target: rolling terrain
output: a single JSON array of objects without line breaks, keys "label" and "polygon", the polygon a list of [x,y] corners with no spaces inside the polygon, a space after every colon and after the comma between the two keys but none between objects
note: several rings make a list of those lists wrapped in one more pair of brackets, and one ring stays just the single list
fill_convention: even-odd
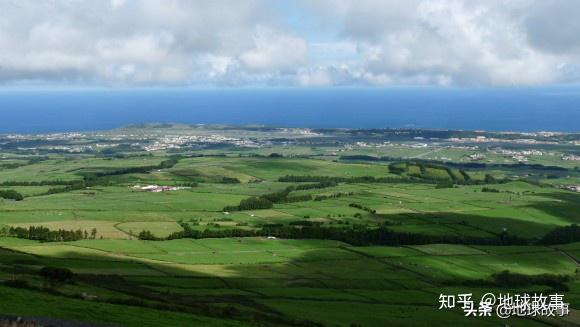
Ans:
[{"label": "rolling terrain", "polygon": [[[573,135],[558,135],[556,140],[537,135],[534,146],[493,134],[493,145],[480,146],[469,140],[473,135],[448,135],[446,140],[426,141],[434,132],[407,131],[410,135],[373,131],[309,131],[259,128],[157,126],[134,127],[85,135],[55,137],[52,143],[36,136],[6,137],[0,147],[0,293],[0,314],[38,316],[133,326],[187,325],[246,326],[416,326],[421,324],[491,326],[561,326],[579,324],[580,282],[577,277],[580,254],[580,194],[565,188],[580,180],[577,161],[562,159],[561,153],[572,155],[579,151],[569,143]],[[537,319],[526,318],[464,317],[462,310],[438,310],[440,294],[472,293],[478,295],[486,293],[560,292],[571,305],[571,315],[561,318]],[[532,148],[555,155],[531,153],[526,163],[511,158]],[[496,148],[499,143],[517,154],[500,153]],[[460,136],[467,139],[459,146],[449,140]],[[505,273],[522,282],[505,282]],[[485,159],[472,159],[479,152]]]}]

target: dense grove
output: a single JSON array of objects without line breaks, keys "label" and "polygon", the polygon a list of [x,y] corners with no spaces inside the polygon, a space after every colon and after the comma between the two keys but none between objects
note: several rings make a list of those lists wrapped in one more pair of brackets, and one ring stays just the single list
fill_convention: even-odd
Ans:
[{"label": "dense grove", "polygon": [[24,196],[18,192],[14,190],[0,190],[0,198],[9,199],[17,201],[20,201],[24,199]]}]

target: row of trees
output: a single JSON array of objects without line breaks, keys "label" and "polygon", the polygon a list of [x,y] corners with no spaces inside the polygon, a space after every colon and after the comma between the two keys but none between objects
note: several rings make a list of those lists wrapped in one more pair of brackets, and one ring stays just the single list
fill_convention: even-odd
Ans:
[{"label": "row of trees", "polygon": [[321,181],[321,182],[310,184],[301,184],[293,186],[289,186],[289,188],[291,188],[294,190],[298,191],[302,190],[321,189],[332,187],[334,187],[338,185],[338,183],[334,181]]},{"label": "row of trees", "polygon": [[20,227],[10,227],[9,229],[3,228],[2,234],[14,237],[33,240],[36,240],[44,242],[58,242],[75,241],[85,239],[96,239],[97,231],[94,227],[89,234],[88,231],[79,229],[77,230],[66,230],[62,229],[56,230],[50,230],[49,228],[42,226],[29,226],[28,228]]},{"label": "row of trees", "polygon": [[49,159],[48,157],[36,157],[31,159],[26,162],[5,163],[0,163],[0,170],[3,169],[14,169],[28,165],[31,165]]},{"label": "row of trees", "polygon": [[90,176],[85,176],[82,180],[78,180],[72,181],[68,183],[64,186],[56,187],[49,188],[43,195],[47,195],[68,192],[76,190],[80,190],[84,189],[88,187],[97,186],[108,186],[112,184],[110,181],[103,179],[97,178]]},{"label": "row of trees", "polygon": [[347,183],[424,183],[426,182],[419,179],[408,177],[379,177],[369,176],[347,177],[323,176],[304,176],[286,175],[278,179],[279,182],[293,182],[297,183],[302,182],[318,182]]},{"label": "row of trees", "polygon": [[309,194],[293,196],[289,196],[294,191],[314,189],[319,189],[336,186],[338,184],[333,181],[322,181],[320,182],[311,184],[293,185],[288,187],[281,191],[248,198],[243,200],[236,206],[228,206],[224,207],[223,211],[238,211],[251,210],[268,209],[272,208],[274,203],[289,203],[309,201],[314,200],[313,196]]},{"label": "row of trees", "polygon": [[7,187],[14,186],[54,186],[67,185],[71,185],[78,182],[79,181],[73,180],[74,181],[56,180],[45,180],[41,181],[5,181],[1,183],[0,182],[0,186],[9,186]]},{"label": "row of trees", "polygon": [[[503,179],[499,180],[490,175],[486,175],[485,180],[474,180],[464,171],[461,170],[457,172],[462,175],[464,179],[460,179],[448,168],[440,168],[448,172],[449,176],[454,176],[449,178],[439,177],[434,177],[423,174],[407,174],[406,176],[392,177],[378,177],[370,176],[348,177],[320,176],[301,176],[287,175],[279,178],[278,182],[322,182],[345,183],[382,183],[386,184],[391,183],[412,183],[435,184],[437,185],[446,183],[450,185],[457,184],[469,185],[490,184],[505,183],[511,180]],[[394,169],[397,172],[401,170],[398,167]]]},{"label": "row of trees", "polygon": [[321,201],[334,198],[339,198],[343,196],[347,196],[354,195],[354,192],[337,192],[337,193],[322,195],[317,195],[314,197],[314,201]]},{"label": "row of trees", "polygon": [[350,202],[349,207],[351,207],[366,211],[372,214],[376,214],[376,210],[362,205],[357,203],[351,203]]},{"label": "row of trees", "polygon": [[372,228],[364,226],[344,227],[323,227],[318,224],[303,221],[287,226],[276,224],[265,225],[261,228],[253,230],[240,229],[204,230],[194,230],[189,224],[181,222],[184,231],[172,233],[167,239],[191,238],[195,239],[212,238],[273,236],[288,239],[320,239],[341,241],[353,245],[361,246],[380,245],[388,245],[392,246],[403,245],[414,245],[440,243],[457,244],[500,245],[528,245],[528,240],[511,235],[505,232],[493,237],[474,237],[451,235],[433,235],[418,233],[397,232],[385,227]]}]

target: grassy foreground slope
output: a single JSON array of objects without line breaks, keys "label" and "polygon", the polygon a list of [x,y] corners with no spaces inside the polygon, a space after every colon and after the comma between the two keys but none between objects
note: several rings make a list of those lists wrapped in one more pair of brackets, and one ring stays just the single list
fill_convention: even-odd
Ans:
[{"label": "grassy foreground slope", "polygon": [[[441,324],[460,324],[465,318],[457,311],[436,311],[438,293],[472,292],[477,294],[491,289],[463,285],[463,281],[486,278],[493,273],[508,269],[518,273],[534,275],[547,273],[574,274],[576,265],[567,256],[549,248],[515,249],[496,247],[477,248],[458,245],[433,245],[413,247],[354,247],[332,241],[248,239],[178,240],[160,242],[152,241],[84,241],[61,244],[56,243],[16,242],[9,238],[1,240],[0,246],[16,251],[2,253],[3,264],[18,266],[19,280],[26,280],[31,290],[22,291],[17,299],[23,299],[42,289],[44,281],[32,272],[46,264],[71,269],[76,275],[74,282],[58,287],[59,295],[70,299],[47,311],[25,310],[16,303],[1,307],[7,313],[44,315],[97,321],[101,310],[119,310],[117,305],[104,304],[94,307],[97,313],[94,318],[74,314],[77,310],[67,310],[85,304],[116,301],[135,308],[123,313],[112,313],[109,321],[138,323],[131,316],[139,313],[143,305],[149,310],[157,307],[178,311],[182,308],[223,318],[225,314],[249,324],[256,319],[270,324],[303,325],[318,322],[330,325],[414,325],[426,315]],[[473,319],[469,324],[494,327],[499,320]],[[550,287],[539,285],[535,287],[510,288],[509,291],[546,291]],[[189,316],[182,313],[163,315],[167,321],[185,319]],[[533,325],[530,320],[512,319],[509,324],[526,326]],[[54,295],[42,295],[34,301],[43,301]],[[162,325],[164,320],[154,320],[148,325]],[[176,307],[163,307],[172,302]],[[144,304],[131,299],[146,300]],[[498,292],[507,290],[493,287]]]}]

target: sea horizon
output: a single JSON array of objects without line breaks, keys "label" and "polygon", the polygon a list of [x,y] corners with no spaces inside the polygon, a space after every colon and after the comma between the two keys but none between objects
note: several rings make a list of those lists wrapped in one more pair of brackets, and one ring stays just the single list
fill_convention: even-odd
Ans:
[{"label": "sea horizon", "polygon": [[390,88],[326,88],[314,89],[292,88],[170,89],[162,88],[117,90],[113,89],[41,89],[21,90],[1,89],[0,94],[0,133],[37,134],[41,133],[106,130],[134,124],[151,123],[160,123],[224,125],[256,125],[305,128],[404,128],[536,132],[541,131],[564,132],[580,132],[580,89],[574,86],[547,87],[509,88],[499,89],[473,88],[394,87]]}]

